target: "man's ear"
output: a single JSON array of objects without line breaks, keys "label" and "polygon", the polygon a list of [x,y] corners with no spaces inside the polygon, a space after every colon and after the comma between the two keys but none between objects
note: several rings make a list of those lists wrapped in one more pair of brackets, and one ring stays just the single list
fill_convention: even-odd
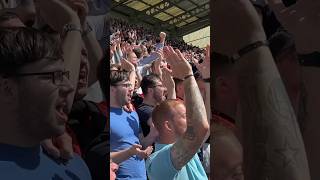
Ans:
[{"label": "man's ear", "polygon": [[115,93],[116,89],[114,86],[110,86],[110,93]]},{"label": "man's ear", "polygon": [[153,88],[149,88],[147,89],[148,93],[149,94],[153,93]]},{"label": "man's ear", "polygon": [[172,125],[169,121],[165,120],[167,121],[164,121],[164,126],[168,131],[172,131],[173,130]]}]

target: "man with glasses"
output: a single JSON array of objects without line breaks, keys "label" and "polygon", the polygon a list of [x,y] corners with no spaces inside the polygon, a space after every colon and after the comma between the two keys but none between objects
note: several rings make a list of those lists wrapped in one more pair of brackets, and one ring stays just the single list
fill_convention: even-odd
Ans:
[{"label": "man with glasses", "polygon": [[151,144],[154,142],[155,138],[151,132],[146,138],[142,135],[138,116],[136,112],[128,112],[123,109],[123,107],[130,102],[132,97],[133,87],[132,82],[129,81],[129,73],[125,71],[118,68],[112,67],[110,75],[110,141],[111,149],[110,147],[112,161],[119,164],[119,168],[117,172],[117,179],[125,179],[146,180],[146,175],[145,164],[144,159],[152,152],[152,148]]},{"label": "man with glasses", "polygon": [[40,146],[40,142],[45,139],[60,135],[65,132],[65,125],[68,119],[69,110],[68,106],[71,102],[69,96],[75,90],[68,78],[70,73],[64,70],[64,62],[61,53],[60,44],[55,41],[45,34],[33,29],[20,27],[22,28],[1,28],[0,33],[0,97],[1,101],[0,106],[0,112],[2,116],[0,123],[0,170],[2,179],[91,179],[88,169],[80,157],[76,156],[66,164],[58,160],[52,160]]},{"label": "man with glasses", "polygon": [[145,136],[149,134],[150,128],[148,122],[150,119],[153,110],[156,105],[160,103],[166,99],[165,95],[166,95],[167,88],[163,85],[161,80],[159,76],[155,74],[149,74],[151,75],[144,76],[141,82],[141,87],[143,94],[144,98],[143,99],[143,103],[138,107],[137,111],[142,129],[143,133]]}]

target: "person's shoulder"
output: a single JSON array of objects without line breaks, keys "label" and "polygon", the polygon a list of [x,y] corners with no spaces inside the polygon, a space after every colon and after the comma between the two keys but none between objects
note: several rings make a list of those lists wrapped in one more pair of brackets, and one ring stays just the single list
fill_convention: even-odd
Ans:
[{"label": "person's shoulder", "polygon": [[[148,159],[147,157],[147,161],[149,161],[149,163],[153,161],[156,158],[160,156],[163,156],[170,155],[170,151],[171,148],[173,144],[170,144],[166,145],[162,145],[162,147],[158,149],[157,148],[156,146],[156,148],[155,152],[150,155]],[[168,152],[169,154],[167,154]],[[156,145],[157,146],[157,143]]]},{"label": "person's shoulder", "polygon": [[67,174],[67,171],[76,173],[79,176],[77,177],[81,177],[81,180],[90,180],[91,178],[90,172],[85,162],[80,156],[75,154],[73,158],[68,162],[66,168],[67,168],[66,172]]},{"label": "person's shoulder", "polygon": [[121,109],[123,108],[118,108],[110,107],[110,115],[121,115],[123,110]]},{"label": "person's shoulder", "polygon": [[128,112],[129,116],[134,117],[136,119],[138,119],[138,115],[137,111],[131,111],[133,112]]},{"label": "person's shoulder", "polygon": [[149,114],[153,111],[154,108],[150,106],[145,104],[141,104],[138,108],[137,111]]},{"label": "person's shoulder", "polygon": [[174,167],[171,160],[170,150],[172,146],[170,143],[169,145],[162,146],[161,149],[157,150],[147,158],[146,163],[146,168],[149,175],[153,179],[162,179],[164,173],[167,177],[171,177],[168,179],[173,179],[173,178],[177,173],[178,172]]}]

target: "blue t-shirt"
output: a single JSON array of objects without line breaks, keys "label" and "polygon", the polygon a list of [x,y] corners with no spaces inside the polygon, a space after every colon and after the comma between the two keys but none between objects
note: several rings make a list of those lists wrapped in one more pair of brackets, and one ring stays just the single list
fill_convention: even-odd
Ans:
[{"label": "blue t-shirt", "polygon": [[[128,113],[121,108],[116,108],[110,107],[110,143],[111,149],[110,147],[111,152],[115,152],[126,149],[130,148],[134,144],[140,144],[139,139],[140,128],[138,114],[135,112]],[[135,180],[146,180],[146,176],[145,163],[144,159],[141,159],[134,155],[127,160],[119,164],[119,168],[116,173],[117,179],[122,180],[126,179]]]},{"label": "blue t-shirt", "polygon": [[1,179],[8,180],[19,180],[23,179],[28,180],[91,180],[90,172],[82,159],[78,156],[76,156],[65,164],[61,162],[56,161],[52,159],[46,154],[44,152],[40,145],[35,147],[29,148],[23,148],[5,144],[0,144],[0,171]]},{"label": "blue t-shirt", "polygon": [[206,174],[197,154],[195,154],[193,158],[180,170],[179,171],[175,169],[172,163],[171,159],[171,155],[170,151],[171,151],[172,144],[155,144],[155,152],[147,159],[146,164],[147,171],[149,179],[154,180],[165,180],[163,179],[170,180],[208,180]]}]

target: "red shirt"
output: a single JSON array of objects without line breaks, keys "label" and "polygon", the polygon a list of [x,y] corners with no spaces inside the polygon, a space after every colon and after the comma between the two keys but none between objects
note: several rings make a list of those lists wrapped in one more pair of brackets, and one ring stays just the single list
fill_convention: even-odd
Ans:
[{"label": "red shirt", "polygon": [[235,123],[235,120],[223,113],[217,111],[213,111],[213,122],[217,124],[221,125],[233,131],[234,132],[238,131],[237,130]]}]

